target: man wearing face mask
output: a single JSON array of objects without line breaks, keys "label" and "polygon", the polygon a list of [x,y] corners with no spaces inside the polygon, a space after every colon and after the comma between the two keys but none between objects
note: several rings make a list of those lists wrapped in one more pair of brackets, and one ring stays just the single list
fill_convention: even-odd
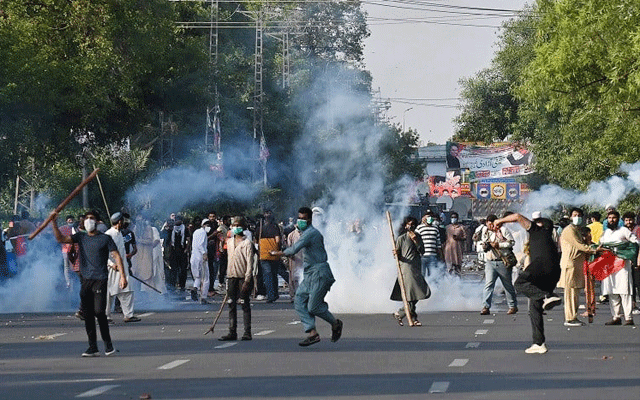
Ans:
[{"label": "man wearing face mask", "polygon": [[190,263],[191,263],[191,270],[194,280],[194,287],[191,292],[192,300],[196,301],[200,300],[201,304],[207,304],[207,299],[210,281],[208,262],[207,244],[208,240],[207,236],[211,229],[211,221],[204,219],[201,223],[201,227],[195,230],[192,237],[192,247]]},{"label": "man wearing face mask", "polygon": [[561,253],[561,275],[558,283],[558,287],[564,288],[564,309],[565,319],[564,326],[573,327],[577,327],[585,324],[577,318],[578,313],[580,289],[585,288],[585,278],[583,270],[583,265],[589,254],[595,254],[595,249],[590,248],[589,244],[585,243],[579,229],[583,222],[583,211],[579,208],[573,208],[571,211],[571,224],[565,227],[562,232],[560,237]]},{"label": "man wearing face mask", "polygon": [[442,258],[441,238],[439,229],[434,225],[435,221],[434,213],[430,210],[427,210],[422,218],[422,222],[416,229],[416,231],[420,236],[423,242],[424,252],[421,258],[421,267],[423,276],[429,276],[432,269],[435,273],[438,263],[438,257]]},{"label": "man wearing face mask", "polygon": [[53,231],[57,241],[61,243],[77,243],[79,248],[80,268],[82,279],[82,286],[80,291],[81,307],[83,314],[89,343],[89,347],[81,356],[86,357],[94,357],[99,355],[97,344],[97,339],[95,322],[97,318],[102,338],[105,344],[105,355],[113,355],[115,351],[111,340],[106,313],[106,302],[108,278],[108,262],[109,256],[113,257],[114,263],[111,267],[116,269],[120,274],[119,288],[125,289],[128,284],[122,259],[114,242],[111,237],[96,231],[97,213],[93,211],[87,212],[85,216],[84,225],[86,232],[78,232],[71,236],[63,235],[58,228],[56,221],[57,214],[54,210],[51,214]]},{"label": "man wearing face mask", "polygon": [[[112,269],[109,271],[108,284],[108,294],[106,312],[108,320],[111,320],[111,308],[115,298],[119,299],[124,317],[124,322],[139,322],[141,319],[134,315],[134,293],[131,284],[124,288],[119,287],[118,283],[120,280],[120,272]],[[123,238],[120,231],[124,223],[124,217],[119,211],[111,216],[110,220],[112,227],[106,231],[106,235],[110,236],[113,240],[120,256],[123,260],[127,257]],[[124,270],[125,280],[130,281],[129,267]],[[115,259],[111,256],[107,264],[112,267],[115,263]]]},{"label": "man wearing face mask", "polygon": [[184,291],[187,277],[187,263],[188,263],[186,251],[186,240],[187,232],[181,216],[176,216],[175,223],[171,235],[171,267],[177,277],[177,285],[181,291]]},{"label": "man wearing face mask", "polygon": [[335,318],[329,310],[324,298],[335,280],[327,261],[328,257],[325,249],[323,236],[312,224],[312,210],[307,207],[303,207],[298,210],[297,227],[302,233],[298,241],[283,251],[272,251],[271,254],[275,256],[285,256],[289,257],[303,250],[303,279],[295,295],[295,308],[299,315],[308,337],[298,344],[304,347],[320,342],[320,338],[315,325],[315,317],[319,317],[331,324],[332,330],[331,342],[336,342],[341,338],[343,324],[341,320]]}]

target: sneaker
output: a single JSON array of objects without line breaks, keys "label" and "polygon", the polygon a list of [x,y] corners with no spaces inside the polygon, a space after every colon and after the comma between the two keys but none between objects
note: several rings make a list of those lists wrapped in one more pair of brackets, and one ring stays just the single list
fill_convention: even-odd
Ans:
[{"label": "sneaker", "polygon": [[543,354],[547,352],[547,349],[545,344],[544,343],[540,345],[534,344],[525,350],[525,353],[530,354]]},{"label": "sneaker", "polygon": [[337,319],[336,322],[335,326],[332,326],[332,333],[331,342],[337,342],[340,338],[342,334],[343,324],[343,322],[339,319]]},{"label": "sneaker", "polygon": [[624,324],[622,325],[627,326],[634,326],[635,324],[633,320],[634,319],[629,319],[631,320],[626,320]]},{"label": "sneaker", "polygon": [[490,309],[486,307],[485,307],[481,310],[480,315],[489,315],[490,313]]},{"label": "sneaker", "polygon": [[252,336],[250,332],[246,332],[242,335],[241,340],[244,341],[248,341],[252,340]]},{"label": "sneaker", "polygon": [[256,301],[261,301],[266,299],[266,296],[262,295],[257,295],[255,298]]},{"label": "sneaker", "polygon": [[233,341],[237,340],[237,334],[233,333],[228,333],[228,334],[223,336],[218,339],[220,341]]},{"label": "sneaker", "polygon": [[561,304],[562,300],[561,298],[554,295],[547,297],[543,300],[543,309],[546,310],[550,310],[556,306],[560,304]]},{"label": "sneaker", "polygon": [[307,337],[303,341],[299,342],[299,345],[303,347],[306,347],[319,342],[321,341],[319,334],[315,334],[315,335]]},{"label": "sneaker", "polygon": [[573,320],[564,322],[564,326],[571,327],[577,327],[586,325],[581,321],[577,319]]},{"label": "sneaker", "polygon": [[83,352],[81,356],[84,357],[96,357],[100,356],[99,349],[98,351],[97,347],[90,347],[84,352]]},{"label": "sneaker", "polygon": [[511,309],[510,307],[507,313],[508,314],[510,315],[515,314],[518,312],[518,308],[516,307],[512,307]]},{"label": "sneaker", "polygon": [[640,313],[640,309],[637,308],[633,310],[632,313],[634,315],[639,315]]},{"label": "sneaker", "polygon": [[83,321],[85,320],[84,314],[80,310],[78,311],[73,315],[77,318]]},{"label": "sneaker", "polygon": [[141,320],[139,317],[133,316],[132,317],[126,318],[124,320],[125,323],[136,322],[142,321]]},{"label": "sneaker", "polygon": [[620,318],[613,318],[613,319],[605,323],[605,325],[609,326],[618,325],[622,325],[622,322]]},{"label": "sneaker", "polygon": [[113,346],[112,344],[107,344],[105,350],[105,356],[109,356],[115,354],[117,351]]}]

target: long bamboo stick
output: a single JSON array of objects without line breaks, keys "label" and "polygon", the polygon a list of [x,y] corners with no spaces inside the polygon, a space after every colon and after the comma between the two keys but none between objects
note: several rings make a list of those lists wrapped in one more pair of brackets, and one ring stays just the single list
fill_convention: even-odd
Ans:
[{"label": "long bamboo stick", "polygon": [[[59,204],[54,211],[58,214],[67,206],[70,201],[80,193],[83,187],[87,185],[90,181],[94,179],[100,169],[95,169],[92,173],[75,188],[68,197]],[[51,221],[51,220],[56,217],[52,214],[29,236],[29,240],[31,240],[37,236]]]},{"label": "long bamboo stick", "polygon": [[394,234],[392,223],[390,211],[386,211],[387,220],[389,225],[392,242],[392,247],[394,250],[394,256],[398,272],[398,281],[401,291],[402,300],[404,305],[405,312],[408,320],[409,326],[413,326],[414,322],[410,312],[410,310],[404,283],[404,279],[401,268],[397,253],[395,252],[396,245],[395,232]]}]

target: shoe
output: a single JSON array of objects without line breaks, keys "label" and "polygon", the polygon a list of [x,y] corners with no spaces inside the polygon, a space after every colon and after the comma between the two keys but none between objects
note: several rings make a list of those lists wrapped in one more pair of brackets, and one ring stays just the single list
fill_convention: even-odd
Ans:
[{"label": "shoe", "polygon": [[84,357],[96,357],[100,356],[99,349],[98,351],[97,347],[90,347],[84,352],[83,352],[81,356]]},{"label": "shoe", "polygon": [[510,307],[507,313],[507,314],[512,315],[517,313],[518,312],[518,308],[516,307],[512,307],[511,309]]},{"label": "shoe", "polygon": [[340,338],[342,334],[343,324],[343,322],[339,319],[337,319],[336,322],[335,326],[332,326],[332,333],[331,342],[337,342]]},{"label": "shoe", "polygon": [[223,336],[218,339],[220,341],[233,341],[237,340],[237,334],[233,333],[228,333],[228,334]]},{"label": "shoe", "polygon": [[198,300],[198,296],[197,291],[194,287],[194,289],[191,289],[190,294],[191,296],[191,300],[197,302]]},{"label": "shoe", "polygon": [[256,301],[261,301],[266,299],[266,296],[262,295],[257,295],[255,298]]},{"label": "shoe", "polygon": [[210,303],[205,299],[201,299],[200,302],[200,304],[205,305]]},{"label": "shoe", "polygon": [[489,315],[490,313],[490,309],[486,307],[485,307],[481,310],[480,315]]},{"label": "shoe", "polygon": [[404,326],[403,319],[396,311],[393,315],[394,319],[396,319],[397,323],[401,326]]},{"label": "shoe", "polygon": [[248,341],[252,340],[252,336],[250,332],[246,332],[242,335],[241,340],[244,341]]},{"label": "shoe", "polygon": [[320,342],[320,338],[319,334],[315,334],[315,335],[307,337],[307,338],[300,342],[299,343],[300,346],[305,347],[309,346],[316,343]]},{"label": "shoe", "polygon": [[593,323],[594,317],[593,315],[588,315],[588,323]]},{"label": "shoe", "polygon": [[85,320],[84,314],[80,311],[78,311],[73,315],[77,318],[83,321]]},{"label": "shoe", "polygon": [[561,303],[562,299],[554,295],[547,297],[543,300],[543,310],[550,310]]},{"label": "shoe", "polygon": [[105,356],[109,356],[115,354],[116,352],[112,344],[107,344],[105,350]]},{"label": "shoe", "polygon": [[622,325],[627,326],[634,326],[635,324],[633,320],[634,319],[629,319],[631,320],[626,320],[624,324]]},{"label": "shoe", "polygon": [[618,325],[622,325],[622,322],[620,318],[613,318],[613,319],[605,323],[605,325],[609,326]]},{"label": "shoe", "polygon": [[126,318],[124,320],[125,323],[134,322],[138,322],[142,320],[139,317],[133,316],[132,317]]},{"label": "shoe", "polygon": [[107,318],[107,320],[108,324],[112,325],[115,324],[114,320],[111,318]]},{"label": "shoe", "polygon": [[525,353],[530,354],[543,354],[547,352],[547,349],[545,344],[544,343],[540,345],[534,344],[525,350]]},{"label": "shoe", "polygon": [[564,326],[571,327],[577,327],[586,325],[581,321],[577,319],[573,320],[564,322]]},{"label": "shoe", "polygon": [[632,313],[634,315],[639,315],[640,313],[640,309],[637,308],[633,310]]}]

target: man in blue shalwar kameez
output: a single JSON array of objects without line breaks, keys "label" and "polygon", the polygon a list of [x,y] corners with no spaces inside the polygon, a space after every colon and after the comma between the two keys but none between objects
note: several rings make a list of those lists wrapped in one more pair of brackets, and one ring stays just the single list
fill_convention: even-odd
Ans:
[{"label": "man in blue shalwar kameez", "polygon": [[295,306],[308,337],[298,344],[304,347],[320,342],[320,336],[316,330],[315,321],[316,316],[330,323],[332,327],[332,342],[336,342],[341,337],[343,324],[341,320],[335,318],[329,310],[324,298],[335,280],[327,261],[327,255],[322,234],[312,226],[312,210],[306,207],[301,207],[298,212],[298,218],[296,226],[301,232],[299,240],[283,251],[272,251],[271,255],[284,256],[292,256],[304,249],[303,256],[303,279],[296,292],[295,299]]}]

